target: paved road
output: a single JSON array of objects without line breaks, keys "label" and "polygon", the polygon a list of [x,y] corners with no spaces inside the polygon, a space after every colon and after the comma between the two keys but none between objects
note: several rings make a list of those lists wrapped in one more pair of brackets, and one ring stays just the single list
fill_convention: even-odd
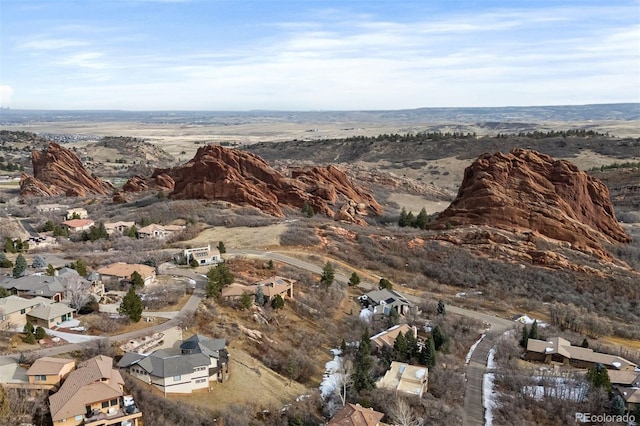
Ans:
[{"label": "paved road", "polygon": [[[482,321],[490,326],[484,338],[475,349],[469,363],[466,368],[466,374],[467,382],[465,392],[463,425],[473,426],[478,425],[484,425],[484,413],[482,388],[483,384],[483,377],[486,371],[486,365],[489,351],[494,345],[497,339],[506,331],[515,328],[515,323],[510,320],[493,316],[475,311],[447,305],[447,312],[458,314]],[[267,252],[255,250],[229,250],[228,254],[233,256],[238,255],[252,256],[270,259],[292,265],[318,274],[322,274],[322,267],[310,263],[290,256],[275,252]],[[346,283],[349,278],[336,272],[335,279]],[[421,302],[420,298],[409,295],[405,295],[410,301]],[[363,283],[361,286],[368,287],[369,285]]]}]

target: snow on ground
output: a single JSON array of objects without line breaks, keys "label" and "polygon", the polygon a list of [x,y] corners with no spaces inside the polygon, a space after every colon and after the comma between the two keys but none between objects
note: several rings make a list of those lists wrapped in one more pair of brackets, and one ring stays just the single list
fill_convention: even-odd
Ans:
[{"label": "snow on ground", "polygon": [[483,377],[482,398],[485,411],[484,418],[485,416],[485,426],[492,426],[493,422],[493,410],[497,405],[495,400],[497,396],[494,390],[494,385],[495,373],[486,373]]},{"label": "snow on ground", "polygon": [[477,346],[482,340],[485,337],[486,333],[483,333],[479,339],[472,345],[465,359],[465,363],[469,363],[473,353],[475,350]]},{"label": "snow on ground", "polygon": [[588,385],[584,382],[568,377],[543,375],[531,377],[539,384],[532,386],[527,386],[523,387],[522,392],[537,400],[542,400],[546,398],[554,398],[578,402],[584,400],[588,392]]},{"label": "snow on ground", "polygon": [[491,348],[488,354],[487,361],[487,369],[494,369],[497,367],[495,362],[494,359],[496,352],[495,346],[494,348]]},{"label": "snow on ground", "polygon": [[92,336],[82,335],[51,330],[52,329],[44,329],[48,335],[58,337],[70,343],[80,343],[87,342],[93,340],[100,339],[103,337],[97,336]]},{"label": "snow on ground", "polygon": [[519,323],[529,325],[533,324],[534,321],[538,321],[537,322],[538,327],[546,327],[548,324],[539,320],[532,318],[527,315],[523,315],[519,317],[514,320]]},{"label": "snow on ground", "polygon": [[70,319],[72,320],[65,321],[59,324],[58,323],[58,328],[67,328],[76,327],[80,325],[80,321],[76,319]]},{"label": "snow on ground", "polygon": [[369,309],[365,308],[361,310],[359,316],[360,320],[365,322],[370,323],[371,319],[371,318],[373,314]]},{"label": "snow on ground", "polygon": [[342,365],[342,360],[340,356],[342,350],[338,349],[332,349],[331,351],[335,357],[333,359],[325,364],[325,372],[323,376],[323,379],[319,387],[321,392],[321,397],[324,399],[332,394],[337,388],[339,379],[339,375],[338,371]]}]

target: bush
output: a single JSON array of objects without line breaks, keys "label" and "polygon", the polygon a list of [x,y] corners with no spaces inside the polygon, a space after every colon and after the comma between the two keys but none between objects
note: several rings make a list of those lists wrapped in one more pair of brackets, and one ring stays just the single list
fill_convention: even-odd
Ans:
[{"label": "bush", "polygon": [[42,339],[46,337],[46,332],[44,328],[39,326],[38,326],[35,331],[35,338],[38,340]]}]

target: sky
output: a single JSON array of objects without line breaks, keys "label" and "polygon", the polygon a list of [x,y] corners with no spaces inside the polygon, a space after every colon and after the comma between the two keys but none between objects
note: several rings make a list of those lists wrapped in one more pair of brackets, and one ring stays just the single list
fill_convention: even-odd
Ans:
[{"label": "sky", "polygon": [[640,102],[640,0],[516,0],[512,1],[472,0],[325,0],[0,0],[0,106],[22,109],[216,110],[221,111],[266,110],[384,110],[429,107],[483,107]]}]

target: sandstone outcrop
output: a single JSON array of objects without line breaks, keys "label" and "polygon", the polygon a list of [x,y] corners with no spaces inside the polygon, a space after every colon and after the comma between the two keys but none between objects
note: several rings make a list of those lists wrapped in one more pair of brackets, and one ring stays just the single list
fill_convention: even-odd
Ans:
[{"label": "sandstone outcrop", "polygon": [[343,220],[364,224],[360,216],[368,214],[380,215],[383,210],[369,191],[352,183],[345,173],[333,166],[294,170],[289,178],[271,167],[261,158],[245,151],[230,149],[214,145],[199,148],[193,159],[183,165],[168,169],[156,169],[150,178],[135,175],[122,188],[128,192],[161,189],[170,191],[168,197],[172,199],[196,199],[223,200],[238,204],[249,204],[268,214],[280,217],[284,217],[283,206],[300,208],[306,203],[316,212],[334,218],[342,205],[349,206],[338,216]]},{"label": "sandstone outcrop", "polygon": [[50,143],[47,149],[43,151],[32,151],[33,176],[23,173],[20,181],[21,195],[47,196],[60,195],[73,196],[104,195],[111,194],[113,188],[110,184],[92,176],[86,169],[74,152],[55,143]]},{"label": "sandstone outcrop", "polygon": [[508,230],[532,230],[552,239],[569,242],[572,248],[604,257],[608,257],[602,246],[603,242],[630,242],[630,238],[617,221],[607,187],[600,181],[589,176],[567,161],[554,159],[549,156],[530,150],[516,149],[509,153],[484,154],[465,170],[464,178],[456,198],[447,209],[440,214],[433,226],[439,228],[462,225],[486,225]]}]

